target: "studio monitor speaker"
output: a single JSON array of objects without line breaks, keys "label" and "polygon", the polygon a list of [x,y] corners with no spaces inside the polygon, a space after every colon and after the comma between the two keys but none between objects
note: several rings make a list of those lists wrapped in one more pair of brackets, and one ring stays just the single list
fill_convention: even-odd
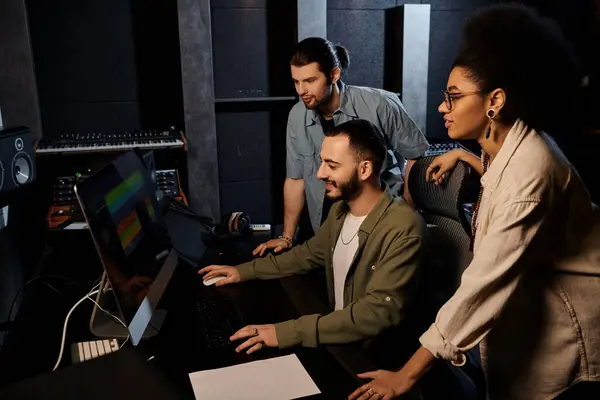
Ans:
[{"label": "studio monitor speaker", "polygon": [[18,188],[30,185],[35,180],[35,152],[33,146],[34,138],[32,133],[27,127],[15,127],[17,128],[0,129],[0,194],[6,194]]}]

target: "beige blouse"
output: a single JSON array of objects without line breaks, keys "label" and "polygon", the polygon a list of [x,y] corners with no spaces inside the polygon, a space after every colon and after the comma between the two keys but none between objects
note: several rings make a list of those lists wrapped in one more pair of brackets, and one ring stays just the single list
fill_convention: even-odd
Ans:
[{"label": "beige blouse", "polygon": [[459,365],[464,358],[463,352],[481,343],[482,364],[486,375],[489,399],[551,399],[579,381],[600,381],[600,211],[591,203],[589,195],[576,172],[550,137],[527,128],[522,121],[517,121],[510,131],[501,149],[482,178],[483,193],[478,217],[473,260],[463,274],[460,286],[452,298],[440,309],[435,322],[420,338],[421,344],[435,355]]}]

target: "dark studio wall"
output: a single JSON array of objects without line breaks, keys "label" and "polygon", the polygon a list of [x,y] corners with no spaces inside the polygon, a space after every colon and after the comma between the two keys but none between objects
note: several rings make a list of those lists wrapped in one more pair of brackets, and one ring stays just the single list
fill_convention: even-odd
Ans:
[{"label": "dark studio wall", "polygon": [[[598,94],[600,87],[600,53],[597,46],[600,41],[600,0],[581,0],[569,2],[558,0],[528,0],[524,2],[539,10],[542,14],[551,18],[557,22],[565,36],[572,45],[581,67],[581,73],[585,78],[582,87],[583,101],[578,115],[569,121],[572,125],[571,131],[563,132],[562,136],[556,138],[561,148],[575,167],[585,184],[595,204],[600,204],[600,181],[597,177],[597,158],[600,151],[600,121],[597,117],[600,106],[600,98]],[[546,106],[549,112],[560,112],[562,102],[572,101],[561,94],[559,88],[555,98],[549,100]]]},{"label": "dark studio wall", "polygon": [[[205,215],[218,216],[218,196],[213,195],[218,189],[215,147],[203,137],[212,130],[202,117],[205,107],[197,101],[210,85],[212,92],[212,78],[202,64],[202,50],[196,44],[209,42],[198,38],[202,25],[195,17],[209,19],[209,13],[198,13],[198,1],[144,0],[26,0],[29,18],[44,136],[51,139],[63,133],[128,132],[139,130],[162,130],[174,126],[180,129],[187,128],[189,146],[188,169],[182,173],[191,172],[183,186],[190,182],[191,192],[188,197],[197,211]],[[161,159],[180,158],[178,154],[162,152]],[[161,163],[161,168],[173,168],[172,163]],[[205,198],[197,193],[211,194]],[[187,60],[184,69],[181,59]],[[198,86],[198,74],[202,75]],[[184,108],[184,88],[186,103]]]},{"label": "dark studio wall", "polygon": [[44,135],[51,137],[64,133],[121,132],[142,129],[159,129],[174,125],[183,126],[176,5],[160,0],[143,1],[139,0],[26,0],[28,10]]},{"label": "dark studio wall", "polygon": [[[31,51],[26,8],[23,0],[1,0],[0,5],[0,106],[5,127],[27,125],[38,138],[41,134],[41,126],[33,63]],[[0,229],[0,322],[6,321],[12,300],[22,285],[31,277],[31,271],[37,261],[33,258],[38,254],[39,232],[30,226],[15,227],[14,219],[28,212],[28,198],[19,197],[24,193],[11,199],[8,215],[10,229]],[[0,195],[0,208],[9,202]],[[5,338],[4,332],[0,331],[0,346]],[[19,207],[13,206],[17,201],[21,203]],[[25,190],[25,196],[32,194]],[[0,147],[4,145],[0,140]]]},{"label": "dark studio wall", "polygon": [[30,43],[29,27],[24,0],[2,0],[0,4],[0,106],[5,126],[16,126],[23,125],[28,126],[38,138],[41,134],[41,125],[33,59]]},{"label": "dark studio wall", "polygon": [[386,76],[401,73],[391,69],[391,60],[394,56],[386,46],[386,42],[393,38],[386,37],[386,25],[397,23],[391,11],[396,7],[406,4],[430,4],[431,8],[429,62],[426,135],[430,138],[445,138],[446,134],[441,117],[437,111],[441,98],[440,93],[445,86],[450,67],[459,45],[460,30],[464,20],[468,14],[477,8],[491,4],[496,4],[497,0],[445,0],[429,1],[407,0],[328,0],[328,39],[346,46],[350,53],[351,65],[344,80],[348,83],[382,88],[390,90],[394,89],[386,86]]},{"label": "dark studio wall", "polygon": [[288,112],[295,102],[295,94],[289,71],[288,60],[296,42],[296,1],[261,0],[247,1],[237,0],[212,0],[211,7],[215,101],[221,208],[221,212],[244,211],[257,223],[272,223],[273,219],[281,219],[283,215],[282,184],[285,177],[285,135]]},{"label": "dark studio wall", "polygon": [[214,102],[213,49],[211,37],[211,31],[210,4],[209,0],[177,0],[181,62],[182,81],[185,127],[188,144],[187,160],[190,191],[189,195],[192,208],[201,215],[218,218],[220,213],[220,207],[218,173],[218,162],[216,148],[216,136]]}]

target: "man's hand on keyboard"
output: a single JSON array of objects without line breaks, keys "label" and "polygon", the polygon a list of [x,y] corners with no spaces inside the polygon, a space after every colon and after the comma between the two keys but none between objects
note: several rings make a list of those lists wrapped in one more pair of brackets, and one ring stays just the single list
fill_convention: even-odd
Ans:
[{"label": "man's hand on keyboard", "polygon": [[275,325],[270,324],[268,325],[250,325],[242,328],[229,338],[232,341],[248,338],[250,338],[236,348],[236,352],[241,352],[248,348],[247,353],[248,355],[265,347],[278,347],[278,342],[276,334]]},{"label": "man's hand on keyboard", "polygon": [[233,283],[237,283],[241,281],[240,275],[236,267],[220,265],[212,265],[201,269],[197,273],[201,275],[206,274],[203,278],[202,277],[203,281],[221,276],[223,276],[226,278],[220,280],[215,283],[215,286],[222,286]]}]

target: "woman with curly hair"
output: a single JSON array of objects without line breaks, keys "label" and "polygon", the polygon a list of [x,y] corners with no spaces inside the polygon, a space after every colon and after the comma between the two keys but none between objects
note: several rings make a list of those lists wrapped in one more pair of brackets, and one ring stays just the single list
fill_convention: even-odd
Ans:
[{"label": "woman with curly hair", "polygon": [[428,180],[441,185],[445,175],[461,160],[471,165],[481,176],[482,187],[473,218],[473,260],[463,274],[458,290],[439,311],[434,323],[420,338],[421,346],[399,372],[375,371],[358,376],[373,379],[350,395],[350,399],[391,399],[409,391],[439,358],[460,366],[466,362],[465,352],[479,344],[489,399],[550,399],[558,396],[578,382],[600,382],[600,214],[575,170],[549,135],[573,135],[580,78],[575,60],[556,27],[530,9],[519,6],[496,6],[477,12],[466,23],[462,45],[452,68],[439,110],[443,115],[449,136],[454,139],[476,139],[482,148],[482,159],[461,150],[454,150],[435,159],[427,171]]}]

